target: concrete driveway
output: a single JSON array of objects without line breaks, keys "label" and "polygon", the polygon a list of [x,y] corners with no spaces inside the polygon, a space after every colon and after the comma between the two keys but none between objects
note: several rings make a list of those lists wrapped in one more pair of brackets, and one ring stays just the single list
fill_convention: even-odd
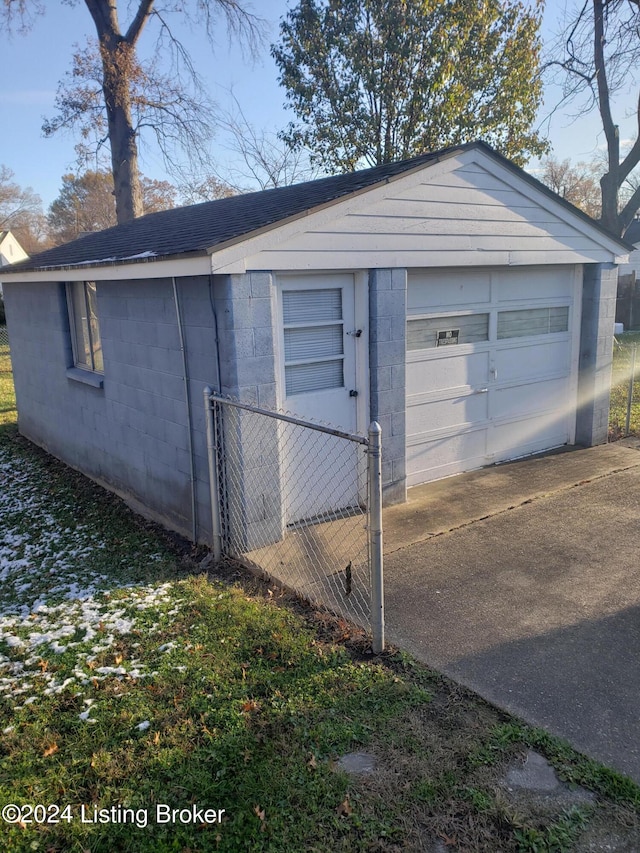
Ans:
[{"label": "concrete driveway", "polygon": [[387,638],[428,664],[468,686],[493,703],[570,741],[577,749],[640,781],[640,442],[628,441],[590,449],[577,449],[491,468],[410,490],[409,503],[385,510],[385,575]]}]

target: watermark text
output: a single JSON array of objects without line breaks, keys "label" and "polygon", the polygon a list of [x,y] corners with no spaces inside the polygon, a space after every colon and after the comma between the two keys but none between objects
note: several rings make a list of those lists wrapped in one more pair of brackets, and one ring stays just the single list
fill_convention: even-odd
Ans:
[{"label": "watermark text", "polygon": [[222,824],[227,809],[201,806],[194,804],[182,807],[176,807],[162,803],[157,803],[151,808],[133,808],[121,805],[114,805],[104,809],[93,805],[80,804],[75,806],[52,804],[18,804],[10,803],[3,806],[0,812],[1,820],[9,824],[18,824],[26,828],[31,825],[51,825],[65,822],[69,823],[77,821],[83,824],[129,824],[143,829],[151,824],[160,825],[207,825]]}]

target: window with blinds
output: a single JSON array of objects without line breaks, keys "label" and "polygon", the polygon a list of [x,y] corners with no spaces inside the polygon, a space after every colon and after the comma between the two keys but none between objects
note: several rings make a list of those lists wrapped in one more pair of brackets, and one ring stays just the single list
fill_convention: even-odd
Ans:
[{"label": "window with blinds", "polygon": [[287,396],[303,393],[344,387],[344,338],[342,300],[342,290],[338,288],[309,290],[285,290],[282,294],[284,333],[285,384]]},{"label": "window with blinds", "polygon": [[458,344],[468,344],[488,341],[489,335],[489,313],[463,315],[421,319],[410,319],[407,323],[407,350],[414,350],[434,348],[445,342],[454,341]]},{"label": "window with blinds", "polygon": [[498,312],[498,319],[497,336],[498,340],[510,338],[532,336],[564,332],[568,331],[569,308],[565,306],[506,311]]}]

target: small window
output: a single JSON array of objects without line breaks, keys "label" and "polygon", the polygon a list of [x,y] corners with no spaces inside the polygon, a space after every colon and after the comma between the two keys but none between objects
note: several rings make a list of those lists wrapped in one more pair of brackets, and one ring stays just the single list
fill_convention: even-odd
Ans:
[{"label": "small window", "polygon": [[285,325],[304,323],[311,321],[319,322],[336,321],[342,321],[342,292],[340,288],[329,288],[313,290],[293,290],[283,291],[283,319]]},{"label": "small window", "polygon": [[481,314],[450,316],[422,319],[410,319],[407,323],[407,350],[415,350],[433,348],[445,345],[466,344],[484,342],[488,341],[489,331],[489,313]]},{"label": "small window", "polygon": [[342,291],[339,287],[301,291],[283,291],[284,355],[286,396],[292,395],[344,387],[344,335],[342,305]]},{"label": "small window", "polygon": [[286,383],[286,392],[288,396],[296,394],[344,387],[343,361],[336,361],[320,362],[308,364],[287,365],[285,369]]},{"label": "small window", "polygon": [[499,312],[498,319],[497,338],[500,340],[509,338],[533,336],[566,332],[568,328],[569,309],[566,305],[561,307],[552,307],[516,310]]},{"label": "small window", "polygon": [[72,282],[67,284],[67,300],[69,313],[74,363],[76,367],[95,372],[103,373],[104,369],[100,331],[97,311],[96,282]]}]

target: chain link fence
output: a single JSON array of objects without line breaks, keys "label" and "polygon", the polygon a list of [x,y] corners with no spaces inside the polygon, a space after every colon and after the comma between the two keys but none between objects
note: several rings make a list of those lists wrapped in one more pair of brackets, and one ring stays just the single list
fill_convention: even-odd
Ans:
[{"label": "chain link fence", "polygon": [[[307,599],[371,629],[380,646],[382,612],[381,571],[381,526],[370,518],[372,481],[379,481],[379,445],[374,467],[371,438],[348,434],[332,428],[218,396],[205,389],[209,434],[209,458],[212,496],[219,495],[213,518],[214,538],[219,537],[220,553],[258,566],[279,582]],[[380,537],[370,545],[379,527]],[[377,574],[372,583],[372,563]]]},{"label": "chain link fence", "polygon": [[16,417],[15,404],[15,397],[12,368],[9,345],[9,339],[6,325],[0,325],[0,425],[15,421]]},{"label": "chain link fence", "polygon": [[8,331],[6,325],[0,325],[0,374],[10,378],[12,377],[12,369],[10,352]]},{"label": "chain link fence", "polygon": [[614,338],[614,347],[610,405],[609,432],[612,440],[630,435],[640,435],[640,389],[638,385],[638,376],[640,372],[640,332]]}]

